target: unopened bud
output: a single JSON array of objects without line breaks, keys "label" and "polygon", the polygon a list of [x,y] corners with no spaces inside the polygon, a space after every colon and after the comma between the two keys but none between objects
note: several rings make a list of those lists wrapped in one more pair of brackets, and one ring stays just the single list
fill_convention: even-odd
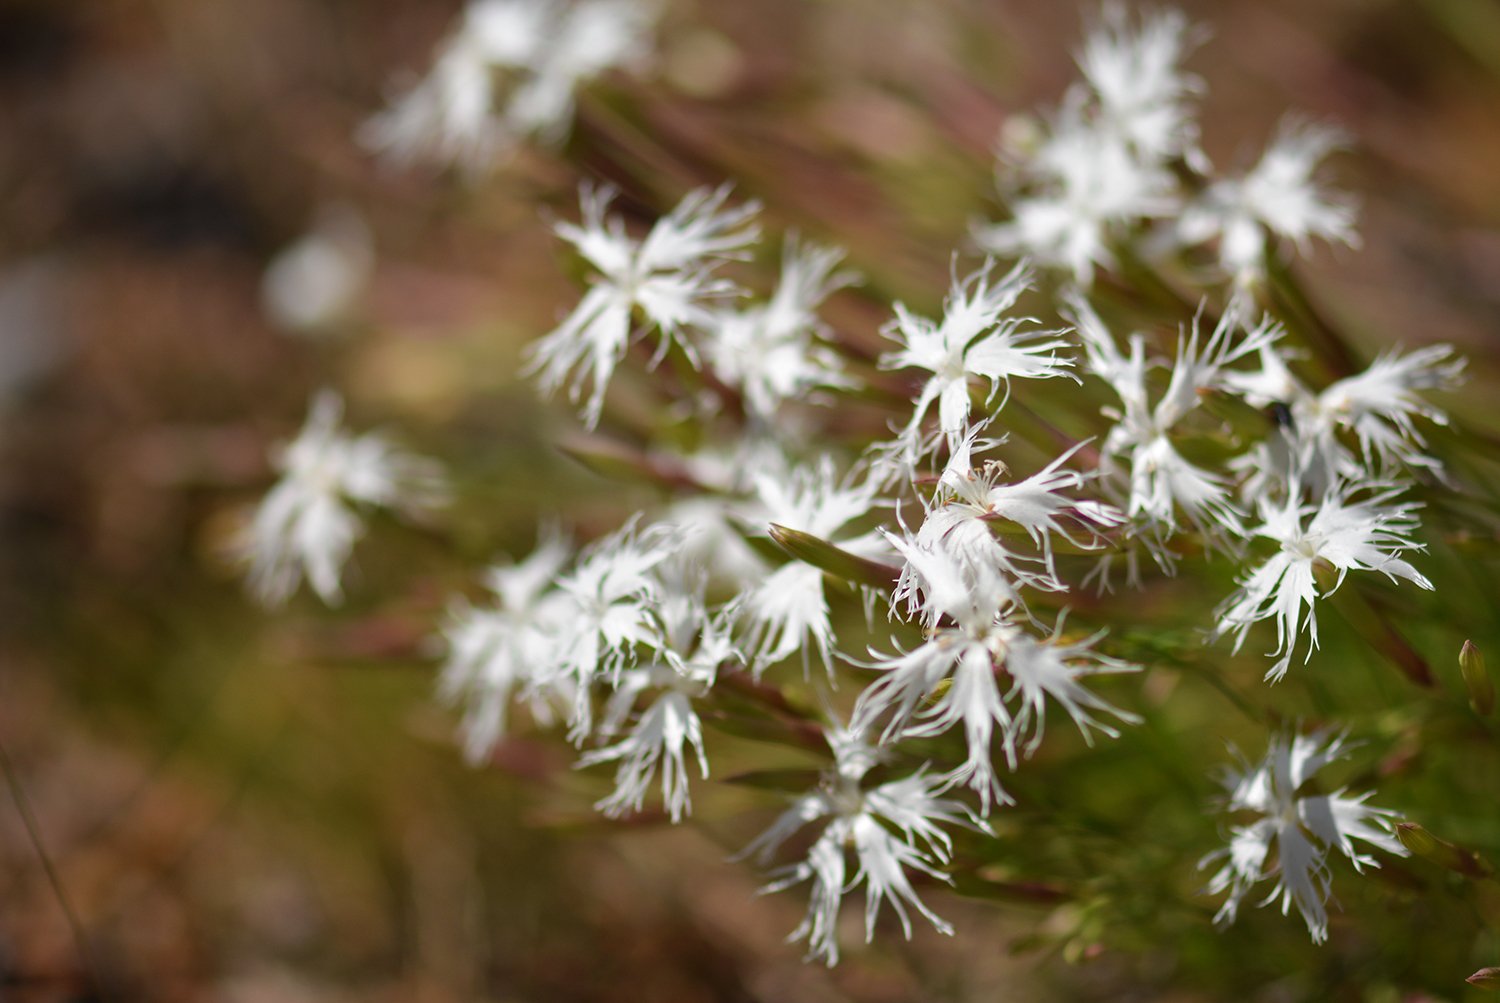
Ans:
[{"label": "unopened bud", "polygon": [[1495,690],[1493,682],[1487,672],[1483,654],[1470,640],[1466,640],[1463,645],[1459,654],[1459,664],[1462,676],[1468,691],[1471,706],[1480,716],[1487,716],[1493,711],[1495,700]]},{"label": "unopened bud", "polygon": [[793,557],[846,581],[887,590],[895,586],[900,577],[901,569],[851,553],[819,537],[773,523],[769,525],[769,536]]},{"label": "unopened bud", "polygon": [[1427,857],[1436,852],[1439,846],[1438,840],[1423,827],[1415,823],[1403,822],[1395,825],[1395,833],[1399,842],[1409,851],[1416,856]]},{"label": "unopened bud", "polygon": [[1475,852],[1440,839],[1415,822],[1401,822],[1394,827],[1398,841],[1413,854],[1469,878],[1485,878],[1493,874],[1493,867]]},{"label": "unopened bud", "polygon": [[1485,967],[1467,978],[1466,982],[1478,988],[1490,991],[1500,990],[1500,967]]}]

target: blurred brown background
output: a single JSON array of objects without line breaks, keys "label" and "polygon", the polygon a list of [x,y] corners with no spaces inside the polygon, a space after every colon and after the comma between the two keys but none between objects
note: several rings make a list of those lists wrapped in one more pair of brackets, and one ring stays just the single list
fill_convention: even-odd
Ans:
[{"label": "blurred brown background", "polygon": [[[656,72],[639,81],[610,78],[587,97],[563,155],[532,153],[482,184],[380,169],[350,138],[402,72],[419,73],[460,5],[446,0],[0,0],[0,733],[10,766],[0,814],[0,998],[22,1000],[948,1000],[1132,998],[1108,963],[1081,971],[1006,956],[1028,913],[942,902],[960,937],[886,938],[830,975],[779,943],[801,912],[798,901],[754,898],[755,874],[722,860],[763,820],[728,808],[680,830],[598,824],[587,809],[602,780],[571,773],[567,750],[538,738],[511,741],[491,770],[465,768],[451,740],[452,717],[430,698],[433,661],[422,643],[450,590],[492,553],[526,546],[538,513],[612,508],[545,445],[570,421],[515,376],[519,344],[545,331],[575,290],[542,217],[570,211],[579,173],[622,180],[668,204],[690,185],[728,178],[767,204],[770,221],[844,244],[876,289],[893,296],[935,297],[969,218],[992,211],[989,151],[1007,114],[1054,102],[1074,75],[1070,54],[1093,3],[836,0],[671,3],[660,30]],[[1308,281],[1371,352],[1395,339],[1455,341],[1491,377],[1500,342],[1500,7],[1490,0],[1227,0],[1183,5],[1213,32],[1189,65],[1206,79],[1205,143],[1216,163],[1249,162],[1286,108],[1342,123],[1355,141],[1334,172],[1363,202],[1363,249],[1317,250]],[[273,619],[251,608],[223,551],[237,512],[267,486],[266,447],[295,430],[310,391],[327,382],[345,388],[356,420],[384,424],[479,482],[452,535],[461,557],[397,603],[356,584],[349,616],[330,626],[309,602]],[[329,204],[356,207],[374,234],[376,269],[355,330],[327,340],[296,339],[273,329],[260,306],[261,271]],[[361,555],[360,580],[373,586],[435,542],[409,541]],[[70,925],[11,795],[23,788],[76,922]]]}]

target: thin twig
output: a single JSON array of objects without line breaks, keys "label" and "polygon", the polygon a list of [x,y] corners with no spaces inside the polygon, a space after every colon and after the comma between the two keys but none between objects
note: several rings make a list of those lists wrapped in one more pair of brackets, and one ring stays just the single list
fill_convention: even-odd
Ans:
[{"label": "thin twig", "polygon": [[28,799],[4,742],[0,739],[0,767],[3,771],[19,814],[57,901],[74,938],[81,966],[92,984],[96,998],[104,999],[103,983],[93,959],[86,935],[68,897],[43,841]]}]

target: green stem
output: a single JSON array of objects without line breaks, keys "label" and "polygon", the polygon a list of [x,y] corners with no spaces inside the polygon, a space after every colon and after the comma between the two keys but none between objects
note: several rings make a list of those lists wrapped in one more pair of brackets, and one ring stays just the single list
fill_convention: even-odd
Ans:
[{"label": "green stem", "polygon": [[1346,377],[1361,369],[1349,348],[1348,342],[1312,301],[1291,269],[1274,254],[1267,254],[1267,271],[1271,298],[1279,313],[1293,324],[1335,379]]},{"label": "green stem", "polygon": [[1369,645],[1399,670],[1408,680],[1421,687],[1430,689],[1436,685],[1436,680],[1428,663],[1392,625],[1386,615],[1374,605],[1356,583],[1348,587],[1339,589],[1337,595],[1343,597],[1336,607],[1339,611]]}]

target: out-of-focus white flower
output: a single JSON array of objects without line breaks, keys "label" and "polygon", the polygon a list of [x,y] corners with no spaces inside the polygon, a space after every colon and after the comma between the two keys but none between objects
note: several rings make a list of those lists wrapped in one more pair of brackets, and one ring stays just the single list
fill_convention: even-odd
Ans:
[{"label": "out-of-focus white flower", "polygon": [[779,284],[767,303],[736,311],[717,313],[704,350],[708,365],[719,380],[741,392],[750,413],[765,422],[772,419],[783,402],[799,398],[818,387],[853,387],[855,381],[842,371],[840,355],[822,340],[827,330],[816,315],[817,308],[831,292],[854,281],[851,273],[835,271],[844,253],[837,249],[804,247],[789,238],[784,251]]},{"label": "out-of-focus white flower", "polygon": [[[1259,371],[1227,374],[1226,383],[1255,407],[1282,405],[1289,420],[1284,432],[1292,445],[1279,467],[1316,492],[1338,481],[1392,476],[1400,465],[1438,470],[1439,462],[1424,452],[1426,443],[1414,420],[1420,418],[1445,425],[1447,414],[1418,397],[1418,391],[1454,389],[1461,380],[1465,359],[1455,356],[1450,346],[1433,345],[1405,354],[1393,349],[1379,356],[1364,372],[1336,381],[1320,393],[1314,393],[1292,374],[1285,361],[1272,345],[1261,349]],[[1340,433],[1350,433],[1359,446],[1358,454],[1341,440]],[[1245,493],[1265,488],[1259,482]]]},{"label": "out-of-focus white flower", "polygon": [[1466,361],[1445,345],[1433,345],[1404,355],[1392,349],[1378,357],[1364,372],[1335,382],[1318,395],[1307,419],[1295,414],[1299,422],[1310,419],[1320,441],[1331,437],[1325,429],[1334,425],[1353,431],[1366,457],[1376,459],[1382,473],[1395,461],[1418,466],[1433,466],[1437,462],[1420,451],[1427,445],[1412,421],[1418,416],[1439,424],[1446,424],[1446,414],[1415,396],[1416,391],[1436,389],[1449,390],[1457,387]]},{"label": "out-of-focus white flower", "polygon": [[1033,319],[1004,316],[1030,284],[1030,270],[1025,263],[1019,264],[997,282],[992,282],[993,262],[988,261],[962,280],[955,274],[940,322],[915,315],[897,303],[893,322],[886,329],[887,336],[901,347],[881,358],[882,369],[913,368],[931,373],[915,401],[912,418],[902,436],[913,443],[919,442],[921,425],[932,405],[937,404],[941,431],[954,437],[966,427],[971,408],[971,378],[988,380],[991,401],[1003,387],[1008,393],[1011,378],[1071,377],[1072,360],[1057,353],[1068,345],[1058,330],[1023,330]]},{"label": "out-of-focus white flower", "polygon": [[1077,59],[1086,81],[1098,102],[1098,118],[1103,126],[1129,145],[1143,162],[1155,163],[1177,155],[1196,159],[1198,129],[1188,101],[1202,89],[1198,78],[1181,72],[1179,63],[1198,42],[1184,15],[1175,9],[1144,12],[1137,28],[1130,25],[1126,5],[1113,1],[1104,5],[1102,21],[1090,32]]},{"label": "out-of-focus white flower", "polygon": [[532,347],[531,370],[539,373],[541,385],[549,394],[570,380],[570,399],[580,398],[584,381],[591,378],[592,388],[583,412],[590,428],[598,423],[609,378],[624,355],[632,335],[636,310],[659,335],[658,359],[677,341],[696,365],[697,353],[686,332],[711,326],[714,318],[708,304],[741,291],[730,281],[713,277],[712,271],[726,259],[737,257],[758,235],[750,220],[759,207],[754,203],[724,210],[729,188],[694,190],[639,242],[627,235],[622,218],[605,216],[612,192],[586,187],[581,192],[582,224],[559,223],[555,229],[599,273],[577,307],[564,322]]},{"label": "out-of-focus white flower", "polygon": [[1010,197],[1011,221],[975,227],[973,237],[984,251],[1004,256],[1024,255],[1044,266],[1066,269],[1080,287],[1091,285],[1094,268],[1114,266],[1109,240],[1122,230],[1148,220],[1172,215],[1178,208],[1175,179],[1167,169],[1139,159],[1121,137],[1084,118],[1080,100],[1067,101],[1053,123],[1052,134],[1019,170],[1026,194]]},{"label": "out-of-focus white flower", "polygon": [[708,573],[712,581],[737,590],[761,582],[769,571],[766,561],[751,547],[738,527],[737,514],[745,505],[741,500],[714,494],[687,495],[665,508],[663,519],[681,528],[683,542],[679,560]]},{"label": "out-of-focus white flower", "polygon": [[[800,797],[769,829],[746,847],[744,853],[767,865],[787,839],[807,825],[827,821],[804,861],[779,869],[780,876],[761,891],[774,892],[811,880],[812,886],[808,915],[788,939],[809,941],[809,958],[821,958],[830,968],[840,959],[836,927],[843,895],[864,883],[866,941],[873,939],[874,927],[883,903],[889,902],[909,940],[912,933],[908,905],[918,911],[940,932],[951,935],[953,929],[921,901],[910,881],[913,872],[948,881],[938,868],[948,862],[953,845],[943,826],[962,826],[988,832],[988,827],[958,801],[939,797],[943,784],[923,769],[906,778],[866,789],[862,782],[867,771],[879,760],[878,750],[867,745],[857,733],[832,732],[828,738],[838,760],[817,789]],[[856,869],[853,878],[848,877],[847,851],[852,847]]]},{"label": "out-of-focus white flower", "polygon": [[525,700],[534,719],[544,726],[569,713],[576,699],[575,680],[558,672],[558,650],[572,629],[573,603],[567,594],[555,589],[556,579],[571,555],[571,546],[557,533],[543,533],[533,553],[521,562],[491,568],[485,583],[497,601],[493,606],[456,605],[443,632],[448,654],[438,686],[444,699],[464,702],[464,747],[469,760],[478,761],[491,752],[506,731],[510,701],[517,698]]},{"label": "out-of-focus white flower", "polygon": [[[849,539],[840,539],[844,527],[887,503],[879,497],[878,485],[867,477],[859,481],[839,477],[831,457],[825,455],[814,465],[801,466],[783,474],[761,474],[754,479],[757,504],[745,520],[760,532],[770,523],[827,540],[861,556],[875,556],[883,550],[878,534],[868,533]],[[755,672],[805,649],[810,641],[830,672],[834,637],[821,569],[795,560],[778,568],[760,583],[744,591],[735,602],[745,628],[745,645],[754,657]]]},{"label": "out-of-focus white flower", "polygon": [[1267,236],[1290,240],[1305,254],[1310,237],[1356,245],[1355,210],[1350,201],[1318,183],[1314,176],[1322,157],[1342,143],[1340,134],[1332,129],[1298,121],[1285,122],[1257,165],[1242,178],[1214,182],[1199,200],[1186,206],[1178,220],[1179,237],[1188,245],[1217,240],[1220,266],[1240,285],[1250,284],[1264,277]]},{"label": "out-of-focus white flower", "polygon": [[[753,480],[756,496],[761,506],[759,513],[764,522],[777,524],[824,539],[834,539],[845,526],[887,504],[880,496],[878,487],[867,478],[839,474],[833,458],[825,453],[814,462],[795,467],[783,474],[758,471]],[[867,534],[858,541],[845,541],[842,546],[864,546],[873,536]]]},{"label": "out-of-focus white flower", "polygon": [[492,66],[506,68],[522,68],[539,64],[552,41],[548,34],[568,8],[561,0],[470,0],[462,15],[457,34]]},{"label": "out-of-focus white flower", "polygon": [[657,569],[674,554],[682,541],[676,526],[658,523],[641,529],[638,515],[619,530],[587,547],[573,569],[558,580],[558,587],[572,599],[571,619],[556,654],[559,672],[575,680],[577,695],[570,734],[578,742],[592,729],[592,714],[588,699],[591,683],[601,678],[615,685],[641,648],[660,650],[665,641],[656,605],[661,590]]},{"label": "out-of-focus white flower", "polygon": [[595,806],[612,818],[640,811],[654,776],[660,770],[663,801],[674,824],[691,811],[685,754],[691,747],[703,778],[708,777],[708,765],[703,745],[701,723],[691,703],[708,692],[721,665],[738,659],[726,625],[710,617],[699,595],[684,592],[667,596],[658,606],[664,641],[654,662],[624,672],[609,702],[598,732],[607,738],[621,733],[638,699],[649,692],[655,692],[645,710],[638,715],[625,736],[609,746],[583,754],[577,766],[585,767],[604,762],[618,762],[615,791]]},{"label": "out-of-focus white flower", "polygon": [[1227,890],[1230,894],[1216,916],[1216,923],[1232,923],[1244,898],[1257,883],[1274,878],[1275,882],[1263,905],[1280,898],[1283,915],[1295,904],[1314,942],[1326,940],[1331,874],[1326,859],[1332,850],[1348,858],[1356,871],[1380,865],[1376,858],[1355,848],[1355,840],[1403,857],[1407,852],[1388,830],[1394,813],[1365,804],[1369,794],[1348,798],[1342,788],[1332,794],[1298,793],[1325,765],[1343,759],[1344,738],[1321,732],[1291,738],[1272,737],[1265,757],[1256,764],[1226,771],[1224,783],[1230,794],[1226,807],[1231,812],[1254,812],[1259,818],[1231,829],[1229,846],[1203,858],[1200,868],[1222,859],[1223,863],[1206,888],[1211,895]]},{"label": "out-of-focus white flower", "polygon": [[1170,437],[1174,426],[1199,405],[1199,391],[1223,387],[1228,366],[1274,342],[1280,335],[1280,328],[1266,321],[1236,340],[1233,335],[1240,325],[1237,311],[1226,311],[1207,340],[1201,338],[1197,316],[1188,334],[1180,337],[1168,387],[1154,406],[1149,397],[1144,337],[1137,333],[1131,336],[1129,355],[1121,354],[1108,330],[1081,295],[1070,300],[1071,315],[1086,349],[1088,369],[1111,385],[1123,406],[1102,447],[1104,473],[1110,473],[1117,458],[1129,464],[1124,476],[1128,486],[1127,514],[1169,531],[1176,531],[1179,508],[1194,526],[1211,537],[1243,530],[1225,477],[1191,463],[1178,452]]},{"label": "out-of-focus white flower", "polygon": [[445,494],[441,476],[433,462],[399,451],[374,433],[350,438],[339,429],[343,408],[339,395],[325,390],[314,399],[306,424],[295,440],[280,448],[272,460],[283,476],[261,503],[240,545],[249,560],[249,584],[263,604],[278,605],[290,596],[304,576],[325,603],[334,604],[342,600],[341,572],[365,526],[357,510],[359,506],[378,507],[414,516],[439,504]]},{"label": "out-of-focus white flower", "polygon": [[[1279,680],[1286,672],[1304,623],[1309,637],[1308,659],[1318,644],[1315,600],[1336,590],[1349,570],[1381,572],[1393,581],[1401,577],[1429,591],[1433,584],[1399,555],[1424,548],[1410,538],[1417,527],[1417,503],[1392,501],[1404,488],[1379,485],[1339,484],[1330,487],[1318,504],[1305,504],[1295,484],[1282,504],[1263,500],[1260,505],[1261,524],[1249,532],[1279,544],[1279,551],[1241,580],[1239,589],[1220,606],[1214,638],[1232,632],[1237,652],[1251,624],[1267,619],[1276,620],[1277,646],[1271,654],[1280,656],[1266,675],[1268,679]],[[1314,567],[1320,562],[1338,572],[1334,584],[1320,593]],[[1354,494],[1365,494],[1362,501],[1350,501]]]},{"label": "out-of-focus white flower", "polygon": [[357,134],[360,144],[402,166],[422,161],[457,165],[474,174],[493,163],[512,141],[494,107],[493,70],[482,50],[462,31],[445,43],[428,75],[399,94],[385,110],[366,121]]},{"label": "out-of-focus white flower", "polygon": [[736,593],[762,582],[771,569],[769,562],[746,540],[745,521],[761,522],[762,508],[753,500],[755,479],[789,471],[792,465],[779,441],[769,436],[748,434],[722,448],[710,447],[679,457],[688,476],[703,489],[702,493],[682,495],[667,506],[662,519],[682,528],[683,543],[677,559],[681,563],[708,574],[710,587],[723,586]]},{"label": "out-of-focus white flower", "polygon": [[648,38],[655,16],[655,4],[638,0],[471,0],[457,29],[442,43],[430,74],[400,94],[388,109],[370,119],[360,131],[360,142],[400,163],[423,161],[457,165],[473,173],[485,169],[524,138],[532,136],[553,144],[565,137],[573,119],[575,94],[580,84],[614,67],[639,64],[647,49]]},{"label": "out-of-focus white flower", "polygon": [[507,109],[507,118],[517,128],[554,144],[566,136],[574,114],[575,95],[582,84],[616,67],[639,68],[649,54],[649,35],[655,20],[658,5],[652,0],[579,0],[563,11],[532,68],[532,75],[517,87]]},{"label": "out-of-focus white flower", "polygon": [[275,255],[262,277],[261,301],[268,318],[281,330],[297,335],[320,336],[335,332],[358,314],[360,300],[369,285],[374,265],[374,253],[369,230],[359,213],[345,206],[332,206],[321,210],[311,231]]}]

